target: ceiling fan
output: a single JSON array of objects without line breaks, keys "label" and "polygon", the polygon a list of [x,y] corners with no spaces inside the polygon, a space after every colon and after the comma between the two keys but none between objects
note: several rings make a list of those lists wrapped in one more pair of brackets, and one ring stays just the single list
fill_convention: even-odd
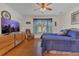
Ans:
[{"label": "ceiling fan", "polygon": [[39,8],[35,10],[39,10],[38,9],[43,12],[47,10],[49,11],[53,11],[51,10],[53,9],[48,6],[52,4],[53,3],[36,3],[36,4]]}]

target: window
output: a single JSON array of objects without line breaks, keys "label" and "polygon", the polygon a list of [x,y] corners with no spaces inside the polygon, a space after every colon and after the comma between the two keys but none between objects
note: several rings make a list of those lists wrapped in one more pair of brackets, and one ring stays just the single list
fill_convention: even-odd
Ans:
[{"label": "window", "polygon": [[42,18],[44,19],[40,18],[34,18],[33,21],[33,33],[36,34],[40,34],[46,32],[47,33],[51,33],[52,31],[52,18]]}]

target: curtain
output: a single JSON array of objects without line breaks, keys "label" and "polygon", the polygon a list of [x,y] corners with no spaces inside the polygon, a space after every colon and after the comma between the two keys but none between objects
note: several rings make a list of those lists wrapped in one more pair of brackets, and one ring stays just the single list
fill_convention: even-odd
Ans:
[{"label": "curtain", "polygon": [[51,33],[52,31],[52,18],[44,18],[46,19],[38,18],[34,18],[33,21],[33,33],[36,34],[40,34],[46,32],[47,33]]}]

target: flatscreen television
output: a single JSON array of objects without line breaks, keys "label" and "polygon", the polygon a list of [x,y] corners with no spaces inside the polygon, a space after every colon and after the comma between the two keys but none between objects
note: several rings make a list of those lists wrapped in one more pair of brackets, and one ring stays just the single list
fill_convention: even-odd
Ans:
[{"label": "flatscreen television", "polygon": [[18,21],[12,20],[5,19],[1,20],[1,22],[2,34],[5,34],[13,32],[19,32],[20,30],[20,25]]},{"label": "flatscreen television", "polygon": [[20,30],[20,26],[19,22],[12,20],[10,22],[10,28],[11,32],[19,32]]}]

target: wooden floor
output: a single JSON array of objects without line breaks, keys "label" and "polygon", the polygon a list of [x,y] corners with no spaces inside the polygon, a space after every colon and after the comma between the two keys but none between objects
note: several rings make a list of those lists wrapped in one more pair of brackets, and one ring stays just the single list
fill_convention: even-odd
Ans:
[{"label": "wooden floor", "polygon": [[[40,43],[41,43],[40,39],[36,39],[28,41],[26,40],[22,43],[13,49],[9,51],[9,52],[4,55],[5,56],[41,56],[41,50]],[[44,53],[45,56],[79,56],[79,54],[59,54],[51,53],[47,54],[49,53]]]},{"label": "wooden floor", "polygon": [[38,40],[40,39],[36,39],[28,41],[26,40],[16,47],[4,55],[5,56],[39,56],[37,55],[41,56],[41,51],[38,45],[39,45]]}]

